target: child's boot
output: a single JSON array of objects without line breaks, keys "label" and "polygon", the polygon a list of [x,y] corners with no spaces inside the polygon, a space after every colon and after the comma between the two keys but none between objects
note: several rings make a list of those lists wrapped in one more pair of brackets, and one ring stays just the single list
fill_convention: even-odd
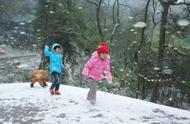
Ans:
[{"label": "child's boot", "polygon": [[95,100],[90,100],[90,102],[93,106],[96,102]]},{"label": "child's boot", "polygon": [[32,84],[31,82],[30,87],[33,88],[34,86],[33,82]]},{"label": "child's boot", "polygon": [[48,86],[47,83],[44,83],[42,87],[47,87]]},{"label": "child's boot", "polygon": [[56,92],[52,89],[49,89],[50,94],[54,95],[55,93]]},{"label": "child's boot", "polygon": [[61,94],[57,89],[55,92],[56,95],[61,95]]}]

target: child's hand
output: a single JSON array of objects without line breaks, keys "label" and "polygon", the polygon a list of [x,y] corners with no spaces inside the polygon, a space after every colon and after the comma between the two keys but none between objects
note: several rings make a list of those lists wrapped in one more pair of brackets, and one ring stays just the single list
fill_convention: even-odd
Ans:
[{"label": "child's hand", "polygon": [[87,76],[83,76],[83,80],[86,81],[88,80],[88,77]]},{"label": "child's hand", "polygon": [[45,44],[45,48],[49,49],[50,48],[46,45]]},{"label": "child's hand", "polygon": [[112,84],[112,81],[108,81],[109,84]]},{"label": "child's hand", "polygon": [[108,80],[108,79],[107,76],[103,75],[102,74],[102,78],[107,80],[108,83],[111,84],[112,84],[112,80]]},{"label": "child's hand", "polygon": [[104,75],[101,75],[103,79],[107,79],[108,78]]}]

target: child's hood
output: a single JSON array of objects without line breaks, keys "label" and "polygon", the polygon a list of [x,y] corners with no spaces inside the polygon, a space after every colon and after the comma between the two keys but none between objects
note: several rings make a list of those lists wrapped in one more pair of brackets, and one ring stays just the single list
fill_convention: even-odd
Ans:
[{"label": "child's hood", "polygon": [[52,51],[54,51],[54,48],[58,46],[61,48],[61,52],[63,50],[61,45],[57,43],[54,43],[52,46]]}]

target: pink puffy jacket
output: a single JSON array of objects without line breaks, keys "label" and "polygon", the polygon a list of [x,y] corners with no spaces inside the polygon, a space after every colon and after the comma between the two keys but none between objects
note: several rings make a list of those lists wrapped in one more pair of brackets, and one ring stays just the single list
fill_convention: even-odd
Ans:
[{"label": "pink puffy jacket", "polygon": [[112,81],[112,78],[110,70],[110,58],[109,54],[108,57],[104,60],[102,60],[99,56],[97,52],[94,52],[91,57],[88,61],[84,66],[84,69],[82,73],[83,75],[89,78],[93,78],[91,79],[98,81],[104,79],[102,78],[106,78],[108,81]]}]

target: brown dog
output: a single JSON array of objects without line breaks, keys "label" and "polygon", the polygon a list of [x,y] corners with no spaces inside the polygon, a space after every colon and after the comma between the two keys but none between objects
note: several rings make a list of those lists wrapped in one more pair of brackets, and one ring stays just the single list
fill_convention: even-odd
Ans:
[{"label": "brown dog", "polygon": [[40,82],[38,83],[43,87],[47,86],[46,82],[48,81],[48,76],[46,71],[44,70],[34,70],[33,72],[32,70],[31,84],[31,85],[29,86],[34,87],[34,85],[36,82]]}]

